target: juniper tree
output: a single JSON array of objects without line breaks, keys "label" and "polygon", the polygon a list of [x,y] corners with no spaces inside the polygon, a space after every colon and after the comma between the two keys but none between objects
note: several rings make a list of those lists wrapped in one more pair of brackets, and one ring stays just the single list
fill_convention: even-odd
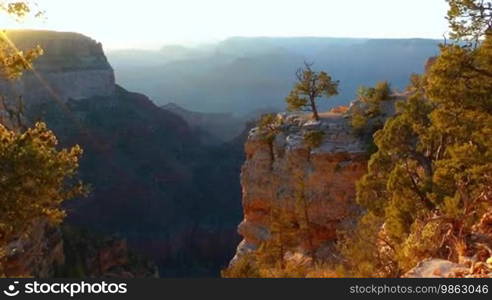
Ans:
[{"label": "juniper tree", "polygon": [[[492,87],[492,35],[485,33],[482,26],[456,27],[454,36],[473,36],[480,40],[480,44],[464,47],[460,45],[443,45],[439,56],[423,76],[413,76],[412,96],[398,107],[398,114],[387,122],[382,130],[378,131],[374,137],[378,150],[370,159],[367,175],[357,184],[357,201],[366,211],[357,228],[340,246],[355,274],[366,274],[369,269],[373,276],[397,276],[414,266],[418,261],[430,257],[457,260],[472,242],[466,238],[472,227],[484,213],[492,209]],[[451,1],[450,15],[470,19],[471,23],[485,24],[487,16],[480,22],[466,10],[456,11],[456,5],[470,6],[473,1]]]},{"label": "juniper tree", "polygon": [[332,80],[332,77],[325,72],[316,72],[312,70],[312,64],[305,63],[304,68],[299,69],[296,73],[297,82],[294,88],[286,99],[289,111],[309,111],[313,113],[313,117],[315,120],[319,120],[319,115],[316,101],[321,98],[330,98],[338,94],[339,81]]},{"label": "juniper tree", "polygon": [[483,39],[485,35],[492,34],[492,1],[488,0],[446,0],[451,8],[448,11],[447,18],[449,21],[451,29],[452,29],[451,38],[456,40],[468,42],[471,45],[477,46],[481,39]]}]

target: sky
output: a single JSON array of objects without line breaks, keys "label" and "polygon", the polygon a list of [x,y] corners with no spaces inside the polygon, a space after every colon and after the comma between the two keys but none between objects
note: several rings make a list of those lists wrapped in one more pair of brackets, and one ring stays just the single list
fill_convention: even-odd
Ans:
[{"label": "sky", "polygon": [[5,28],[42,29],[79,32],[89,36],[103,43],[106,50],[132,48],[155,49],[167,44],[197,44],[218,41],[234,36],[256,37],[261,36],[287,37],[292,36],[388,38],[441,38],[448,30],[445,18],[447,7],[446,0],[258,0],[37,0],[38,5],[47,12],[43,19],[30,19],[18,24],[4,17],[0,20]]}]

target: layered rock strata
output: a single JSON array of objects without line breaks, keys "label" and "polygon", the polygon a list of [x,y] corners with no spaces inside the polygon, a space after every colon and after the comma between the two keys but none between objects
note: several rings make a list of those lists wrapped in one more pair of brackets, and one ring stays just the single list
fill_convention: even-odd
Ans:
[{"label": "layered rock strata", "polygon": [[[238,248],[235,259],[246,253],[256,250],[261,244],[271,238],[272,228],[279,218],[275,212],[281,212],[282,219],[289,219],[289,223],[294,224],[294,231],[291,235],[293,240],[293,249],[299,253],[310,253],[322,258],[330,257],[332,247],[337,235],[337,229],[356,209],[354,202],[356,181],[366,173],[367,157],[366,144],[358,137],[354,135],[348,120],[343,114],[328,113],[323,115],[321,121],[315,122],[302,115],[279,114],[281,126],[280,131],[272,141],[264,138],[262,131],[257,128],[252,130],[246,143],[245,148],[247,159],[242,169],[241,178],[243,193],[244,220],[239,226],[239,232],[244,238]],[[305,141],[304,134],[315,131],[324,133],[321,145],[315,147],[309,146]]]}]

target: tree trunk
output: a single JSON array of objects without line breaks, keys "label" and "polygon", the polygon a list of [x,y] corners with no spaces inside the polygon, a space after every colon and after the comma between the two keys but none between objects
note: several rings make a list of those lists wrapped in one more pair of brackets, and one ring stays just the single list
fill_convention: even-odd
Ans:
[{"label": "tree trunk", "polygon": [[318,112],[315,101],[314,99],[310,99],[312,111],[313,111],[313,118],[317,121],[319,121],[320,120]]}]

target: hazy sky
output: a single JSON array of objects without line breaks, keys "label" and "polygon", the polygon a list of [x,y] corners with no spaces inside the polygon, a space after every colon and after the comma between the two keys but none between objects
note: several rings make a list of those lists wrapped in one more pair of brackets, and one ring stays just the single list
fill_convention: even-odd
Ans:
[{"label": "hazy sky", "polygon": [[106,49],[125,48],[157,48],[168,43],[197,43],[220,40],[232,36],[311,36],[401,38],[417,37],[428,38],[441,38],[447,31],[447,23],[444,19],[447,7],[446,0],[260,0],[36,0],[46,12],[46,20],[29,21],[19,25],[2,18],[3,27],[38,28],[63,31],[75,31],[88,35],[104,44]]}]

